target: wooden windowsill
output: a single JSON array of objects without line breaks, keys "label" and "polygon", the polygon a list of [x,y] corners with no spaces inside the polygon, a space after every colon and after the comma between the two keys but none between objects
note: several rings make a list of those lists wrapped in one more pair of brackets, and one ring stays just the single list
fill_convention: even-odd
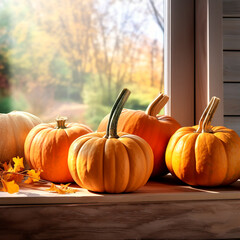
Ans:
[{"label": "wooden windowsill", "polygon": [[69,239],[73,240],[86,239],[102,239],[106,240],[119,239],[174,239],[178,240],[215,239],[239,239],[240,233],[240,226],[239,222],[240,210],[239,205],[240,201],[240,180],[227,187],[215,188],[194,188],[181,183],[169,175],[158,181],[151,181],[134,193],[120,194],[99,194],[90,192],[84,189],[78,188],[79,192],[73,194],[61,195],[44,191],[50,186],[33,185],[26,188],[21,187],[19,193],[11,194],[0,192],[0,207],[1,211],[0,218],[1,223],[0,234],[4,239],[12,240],[19,239]]},{"label": "wooden windowsill", "polygon": [[179,201],[214,200],[235,200],[240,199],[240,182],[239,180],[231,185],[230,186],[213,188],[197,188],[186,185],[178,181],[170,175],[167,175],[159,181],[150,181],[144,186],[137,191],[132,193],[118,194],[103,194],[90,192],[85,189],[80,188],[75,185],[73,187],[79,190],[78,192],[73,194],[58,194],[45,191],[50,186],[42,185],[25,185],[20,187],[19,193],[11,194],[3,192],[0,192],[0,205],[10,205],[33,204],[93,204],[98,203],[102,204],[123,203],[149,203],[169,201]]}]

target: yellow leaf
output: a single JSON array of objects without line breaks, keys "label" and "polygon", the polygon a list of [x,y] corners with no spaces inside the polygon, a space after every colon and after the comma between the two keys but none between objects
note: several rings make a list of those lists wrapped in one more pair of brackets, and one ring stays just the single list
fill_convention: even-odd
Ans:
[{"label": "yellow leaf", "polygon": [[78,190],[71,188],[69,188],[69,185],[72,183],[69,183],[65,185],[63,184],[59,185],[61,186],[59,187],[67,193],[74,193],[78,191]]},{"label": "yellow leaf", "polygon": [[55,184],[51,183],[51,187],[48,189],[45,190],[47,191],[54,192],[59,194],[74,193],[78,191],[76,190],[75,190],[71,188],[67,187],[71,184],[70,183],[65,185],[61,184],[60,187],[56,186]]},{"label": "yellow leaf", "polygon": [[65,194],[65,191],[56,186],[55,184],[51,183],[51,187],[48,189],[46,189],[46,191],[55,192],[59,194]]},{"label": "yellow leaf", "polygon": [[69,185],[72,183],[69,183],[67,184],[63,185],[65,184],[60,184],[60,188],[63,190],[67,190]]},{"label": "yellow leaf", "polygon": [[24,183],[28,183],[29,184],[35,182],[39,182],[40,180],[40,176],[41,170],[36,171],[33,169],[27,171],[28,179],[24,181]]},{"label": "yellow leaf", "polygon": [[13,171],[16,173],[19,172],[24,169],[23,160],[23,158],[15,157],[13,159],[14,163],[14,167]]},{"label": "yellow leaf", "polygon": [[46,191],[56,191],[56,185],[52,183],[51,182],[51,186],[48,190],[47,188]]},{"label": "yellow leaf", "polygon": [[7,192],[11,194],[15,193],[19,191],[19,187],[18,184],[15,183],[15,181],[9,181],[11,182],[6,181],[3,179],[1,179],[1,180],[3,187],[1,190],[5,192]]},{"label": "yellow leaf", "polygon": [[66,193],[76,193],[78,190],[72,188],[68,188],[67,190],[66,188]]}]

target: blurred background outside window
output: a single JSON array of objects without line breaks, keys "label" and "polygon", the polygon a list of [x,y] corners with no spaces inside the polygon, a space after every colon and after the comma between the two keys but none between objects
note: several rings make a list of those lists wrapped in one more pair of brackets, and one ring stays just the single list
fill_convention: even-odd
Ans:
[{"label": "blurred background outside window", "polygon": [[67,116],[70,122],[81,122],[87,124],[95,130],[101,120],[109,111],[117,95],[124,86],[132,91],[126,106],[128,108],[145,110],[148,104],[157,96],[160,91],[164,91],[163,66],[163,18],[164,0],[36,0],[0,0],[0,113],[7,113],[13,110],[27,111],[36,115],[46,122],[53,122],[57,116]]}]

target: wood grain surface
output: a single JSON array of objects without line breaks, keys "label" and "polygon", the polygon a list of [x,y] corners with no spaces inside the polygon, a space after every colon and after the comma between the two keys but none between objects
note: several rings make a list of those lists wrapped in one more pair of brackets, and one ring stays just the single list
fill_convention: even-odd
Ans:
[{"label": "wood grain surface", "polygon": [[240,18],[223,18],[223,50],[240,50]]},{"label": "wood grain surface", "polygon": [[40,239],[66,239],[70,240],[87,239],[170,239],[192,239],[240,239],[240,223],[239,219],[240,213],[240,207],[239,200],[226,200],[224,201],[188,201],[151,203],[119,204],[114,203],[109,205],[93,204],[49,205],[36,205],[15,206],[1,207],[0,222],[1,220],[0,231],[1,239],[13,240]]},{"label": "wood grain surface", "polygon": [[240,17],[240,1],[238,0],[223,0],[223,17]]},{"label": "wood grain surface", "polygon": [[75,186],[78,192],[73,194],[61,194],[51,193],[45,190],[50,187],[47,185],[39,185],[21,186],[19,193],[11,194],[0,192],[0,205],[4,205],[43,204],[84,204],[88,203],[91,204],[96,203],[100,204],[125,203],[148,203],[170,201],[187,201],[210,200],[219,200],[240,199],[240,180],[227,187],[213,188],[198,188],[189,186],[177,180],[169,174],[158,181],[150,181],[144,186],[135,192],[122,194],[106,194],[89,192],[88,190]]},{"label": "wood grain surface", "polygon": [[[238,116],[240,113],[240,76],[240,0],[223,0],[223,63],[223,69],[224,91],[224,121],[225,126],[234,129],[240,135],[240,127],[239,122],[240,118]],[[237,84],[233,84],[236,82]]]},{"label": "wood grain surface", "polygon": [[[170,175],[167,176],[158,181],[152,181],[134,193],[124,194],[100,194],[92,193],[80,188],[77,194],[60,195],[44,191],[48,186],[32,186],[28,188],[21,187],[20,193],[16,194],[0,193],[0,199],[2,203],[0,206],[0,239],[7,240],[46,239],[44,240],[61,239],[75,240],[80,239],[185,239],[240,239],[240,180],[227,187],[209,188],[193,188],[177,180]],[[3,204],[3,199],[10,201]],[[15,204],[9,200],[14,199]]]},{"label": "wood grain surface", "polygon": [[240,117],[224,117],[224,126],[225,126],[231,129],[234,129],[238,134],[240,137]]},{"label": "wood grain surface", "polygon": [[240,83],[224,83],[224,115],[239,115],[240,117]]},{"label": "wood grain surface", "polygon": [[223,53],[224,64],[223,65],[223,78],[224,82],[240,82],[240,51],[233,52],[225,51]]}]

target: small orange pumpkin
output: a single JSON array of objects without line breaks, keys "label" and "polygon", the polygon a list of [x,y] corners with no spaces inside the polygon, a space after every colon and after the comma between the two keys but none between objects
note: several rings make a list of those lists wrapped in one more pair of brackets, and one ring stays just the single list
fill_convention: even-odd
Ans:
[{"label": "small orange pumpkin", "polygon": [[170,139],[166,152],[166,164],[170,172],[185,183],[195,186],[214,186],[231,184],[237,180],[240,176],[240,138],[236,132],[223,126],[217,126],[215,127],[211,126],[211,120],[219,102],[219,98],[213,97],[200,119],[198,126],[180,128]]},{"label": "small orange pumpkin", "polygon": [[[161,93],[154,101],[150,103],[146,111],[125,109],[121,113],[118,124],[118,131],[120,131],[132,134],[139,136],[148,142],[151,147],[153,151],[154,157],[154,166],[153,171],[151,177],[163,176],[168,172],[167,168],[165,164],[165,153],[168,142],[173,133],[179,128],[181,127],[179,123],[176,120],[169,116],[163,115],[157,115],[160,111],[165,105],[168,101],[169,97]],[[106,131],[107,123],[109,119],[109,115],[107,115],[101,122],[98,128],[97,132]]]},{"label": "small orange pumpkin", "polygon": [[7,114],[0,114],[0,134],[1,138],[0,143],[0,162],[9,162],[12,158],[17,156],[22,157],[24,157],[24,143],[27,136],[30,130],[35,126],[41,123],[40,119],[34,115],[27,112],[19,111],[13,111]]},{"label": "small orange pumpkin", "polygon": [[147,182],[151,174],[153,167],[153,154],[151,148],[145,140],[137,136],[124,133],[117,133],[117,124],[119,116],[126,101],[131,91],[124,89],[119,96],[114,105],[110,114],[108,126],[106,132],[90,133],[75,140],[71,145],[69,150],[68,165],[73,178],[78,185],[89,190],[96,192],[107,192],[112,193],[131,192],[136,190]]},{"label": "small orange pumpkin", "polygon": [[69,172],[67,160],[68,158],[68,151],[71,144],[75,139],[85,134],[92,132],[90,128],[83,124],[77,123],[71,123],[65,124],[66,118],[57,118],[57,125],[54,123],[46,123],[40,124],[32,129],[29,133],[26,139],[24,147],[26,160],[30,167],[34,169],[42,169],[41,178],[49,181],[63,183],[68,182],[72,182],[73,180]]}]

